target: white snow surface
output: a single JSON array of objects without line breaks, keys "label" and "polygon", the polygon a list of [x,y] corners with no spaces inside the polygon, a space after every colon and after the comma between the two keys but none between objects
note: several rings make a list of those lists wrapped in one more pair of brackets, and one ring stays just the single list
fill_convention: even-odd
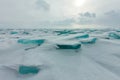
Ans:
[{"label": "white snow surface", "polygon": [[[11,29],[1,29],[0,32],[0,80],[120,80],[120,39],[107,39],[105,34],[110,33],[108,32],[114,31],[118,33],[117,30],[110,29],[108,30],[102,30],[97,29],[93,30],[90,29],[72,30],[74,32],[78,32],[75,34],[89,34],[90,38],[94,37],[98,38],[95,44],[87,44],[86,45],[82,44],[81,48],[77,51],[73,50],[68,50],[56,49],[56,43],[61,43],[63,40],[63,43],[68,43],[66,38],[71,35],[73,36],[73,34],[66,35],[62,34],[63,35],[57,35],[56,30],[42,29],[15,29],[17,30]],[[17,70],[20,65],[42,65],[41,69],[39,73],[35,75],[20,75]],[[44,39],[46,40],[41,46],[33,47],[36,45],[31,45],[21,44],[17,43],[17,40],[22,39]],[[16,31],[19,33],[15,34],[10,34],[11,31]],[[22,34],[23,31],[25,31],[29,33],[30,34]],[[73,40],[73,43],[75,43],[79,41],[80,40]],[[24,50],[28,48],[31,48],[27,50]],[[71,43],[72,45],[72,40]]]}]

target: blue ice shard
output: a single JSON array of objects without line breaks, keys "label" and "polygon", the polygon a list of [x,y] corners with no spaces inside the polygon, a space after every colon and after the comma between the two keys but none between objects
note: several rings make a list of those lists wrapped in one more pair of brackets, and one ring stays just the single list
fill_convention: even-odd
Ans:
[{"label": "blue ice shard", "polygon": [[10,34],[17,34],[19,33],[15,31],[11,31]]},{"label": "blue ice shard", "polygon": [[29,39],[20,39],[19,38],[18,43],[25,44],[38,44],[39,45],[43,44],[45,40],[43,39],[31,39],[33,40]]},{"label": "blue ice shard", "polygon": [[71,40],[77,40],[87,38],[89,38],[89,34],[82,33],[80,34],[74,34],[67,36],[66,36],[62,39]]},{"label": "blue ice shard", "polygon": [[111,32],[111,34],[110,32],[108,36],[115,39],[120,39],[120,34],[119,34],[115,32]]},{"label": "blue ice shard", "polygon": [[23,75],[28,74],[37,74],[40,70],[40,68],[36,66],[26,66],[23,65],[19,66],[19,73]]},{"label": "blue ice shard", "polygon": [[58,35],[68,34],[72,31],[70,30],[61,30],[59,31],[54,31],[59,34]]},{"label": "blue ice shard", "polygon": [[98,38],[88,38],[80,40],[81,43],[84,44],[91,44],[96,43],[97,39]]},{"label": "blue ice shard", "polygon": [[25,32],[25,30],[22,34],[28,35],[29,33],[30,32]]},{"label": "blue ice shard", "polygon": [[57,47],[60,49],[78,49],[82,46],[81,45],[80,43],[61,43],[57,44]]},{"label": "blue ice shard", "polygon": [[83,35],[79,35],[75,37],[75,39],[86,38],[90,37],[89,36],[89,34],[81,34]]}]

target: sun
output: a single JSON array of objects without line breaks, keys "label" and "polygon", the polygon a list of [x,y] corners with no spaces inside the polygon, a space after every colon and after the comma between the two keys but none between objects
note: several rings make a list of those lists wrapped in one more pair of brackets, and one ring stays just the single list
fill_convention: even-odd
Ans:
[{"label": "sun", "polygon": [[80,7],[84,5],[85,1],[86,0],[75,0],[74,4],[76,7]]}]

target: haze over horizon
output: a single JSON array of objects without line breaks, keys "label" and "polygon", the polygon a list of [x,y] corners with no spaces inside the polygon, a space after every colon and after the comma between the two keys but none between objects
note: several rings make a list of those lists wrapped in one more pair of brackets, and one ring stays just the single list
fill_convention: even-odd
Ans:
[{"label": "haze over horizon", "polygon": [[65,27],[74,28],[78,28],[82,26],[94,25],[101,26],[104,28],[105,26],[114,27],[120,27],[120,4],[119,6],[120,0],[106,0],[108,1],[102,0],[58,0],[60,1],[52,0],[13,0],[0,0],[0,28],[39,28],[47,27],[48,28],[58,28]]}]

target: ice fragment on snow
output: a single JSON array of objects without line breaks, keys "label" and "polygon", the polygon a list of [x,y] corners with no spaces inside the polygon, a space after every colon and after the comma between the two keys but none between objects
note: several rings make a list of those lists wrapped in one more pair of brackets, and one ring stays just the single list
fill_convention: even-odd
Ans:
[{"label": "ice fragment on snow", "polygon": [[110,37],[116,39],[120,39],[120,34],[116,32],[111,32],[107,35]]},{"label": "ice fragment on snow", "polygon": [[81,45],[80,43],[70,43],[66,42],[68,43],[61,43],[57,44],[57,47],[60,49],[78,49],[82,46]]},{"label": "ice fragment on snow", "polygon": [[11,32],[9,33],[11,34],[18,34],[18,32],[13,31]]},{"label": "ice fragment on snow", "polygon": [[25,32],[24,30],[23,34],[28,35],[29,33],[30,32]]},{"label": "ice fragment on snow", "polygon": [[62,39],[69,40],[77,40],[87,38],[89,38],[89,34],[83,33],[79,34],[74,34],[67,36],[66,36]]},{"label": "ice fragment on snow", "polygon": [[26,66],[23,65],[19,66],[19,73],[24,75],[25,74],[37,74],[40,70],[40,68],[36,66]]},{"label": "ice fragment on snow", "polygon": [[88,38],[90,36],[87,34],[83,34],[75,37],[76,39],[83,38]]},{"label": "ice fragment on snow", "polygon": [[39,45],[43,44],[45,40],[43,39],[20,39],[19,38],[18,43],[25,44],[39,44]]},{"label": "ice fragment on snow", "polygon": [[54,31],[59,34],[57,35],[68,34],[72,31],[70,30],[59,30],[61,31]]},{"label": "ice fragment on snow", "polygon": [[79,41],[83,44],[92,44],[96,42],[97,38],[85,38],[87,39],[82,39]]}]

